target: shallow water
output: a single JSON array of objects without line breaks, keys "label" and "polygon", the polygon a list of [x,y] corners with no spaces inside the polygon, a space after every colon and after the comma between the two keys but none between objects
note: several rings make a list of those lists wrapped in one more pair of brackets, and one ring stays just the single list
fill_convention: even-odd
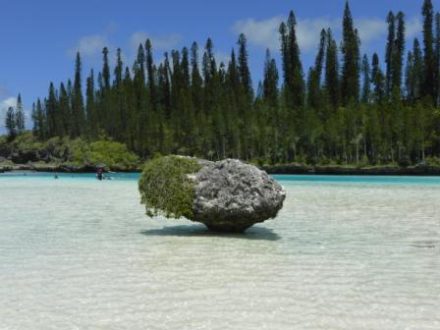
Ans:
[{"label": "shallow water", "polygon": [[53,180],[51,175],[0,175],[0,329],[376,329],[440,329],[440,178],[296,176],[276,176],[289,192],[285,205],[277,219],[252,228],[245,236],[237,235],[222,236],[208,233],[202,226],[185,221],[148,220],[140,204],[135,175],[116,175],[112,181],[97,182],[92,175],[61,175],[59,180]]}]

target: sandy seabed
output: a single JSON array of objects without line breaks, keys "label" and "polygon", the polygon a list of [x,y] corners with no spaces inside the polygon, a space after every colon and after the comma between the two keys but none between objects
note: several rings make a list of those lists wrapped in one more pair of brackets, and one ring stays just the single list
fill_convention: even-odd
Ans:
[{"label": "sandy seabed", "polygon": [[136,180],[118,180],[99,182],[90,177],[62,177],[58,180],[37,176],[0,176],[0,329],[278,329],[440,329],[440,178],[432,178],[430,183],[401,179],[396,183],[362,180],[354,183],[343,178],[333,181],[281,180],[288,193],[285,206],[277,219],[250,229],[245,236],[211,234],[202,226],[185,221],[170,222],[160,218],[148,221],[140,204]]}]

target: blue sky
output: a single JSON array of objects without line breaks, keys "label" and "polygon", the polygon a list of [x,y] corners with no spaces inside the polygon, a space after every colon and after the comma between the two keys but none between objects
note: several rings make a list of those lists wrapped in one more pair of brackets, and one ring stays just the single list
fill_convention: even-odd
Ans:
[{"label": "blue sky", "polygon": [[[2,43],[0,57],[0,133],[3,125],[3,115],[6,107],[15,102],[15,98],[20,91],[27,111],[35,99],[46,95],[50,80],[58,84],[73,75],[74,54],[77,49],[81,51],[84,65],[83,76],[93,67],[101,68],[101,47],[108,46],[114,54],[116,47],[122,47],[127,64],[131,65],[138,42],[151,37],[158,61],[164,51],[189,45],[195,40],[202,46],[208,37],[213,38],[219,60],[226,59],[241,31],[248,36],[251,68],[256,82],[261,76],[266,47],[271,48],[275,56],[278,52],[278,36],[276,31],[280,21],[286,18],[290,10],[294,10],[298,20],[298,32],[305,73],[312,62],[315,55],[321,28],[330,26],[335,30],[336,36],[340,35],[341,21],[345,0],[309,0],[305,1],[259,0],[246,1],[232,0],[214,1],[200,0],[170,1],[144,0],[80,0],[70,1],[40,0],[0,0],[0,8],[2,15],[0,22],[0,39]],[[389,10],[397,11],[401,10],[406,14],[408,39],[412,39],[421,32],[421,0],[352,0],[350,4],[355,21],[361,35],[363,51],[370,54],[374,51],[382,53],[385,46],[386,27],[385,19]],[[440,0],[433,0],[436,10],[440,10]]]}]

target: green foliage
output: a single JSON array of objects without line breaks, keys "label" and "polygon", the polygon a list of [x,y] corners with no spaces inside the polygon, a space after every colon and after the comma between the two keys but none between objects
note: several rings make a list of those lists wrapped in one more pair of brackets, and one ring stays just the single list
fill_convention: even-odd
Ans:
[{"label": "green foliage", "polygon": [[[123,159],[131,159],[125,152],[132,151],[145,160],[156,154],[182,154],[210,159],[237,158],[265,163],[307,162],[312,163],[356,164],[418,163],[429,157],[440,156],[440,117],[435,117],[440,105],[440,14],[436,15],[434,28],[432,0],[423,0],[424,31],[422,43],[415,39],[412,49],[408,53],[405,71],[403,60],[405,49],[405,18],[402,12],[390,13],[388,17],[388,37],[384,60],[374,53],[370,62],[366,55],[361,62],[359,33],[347,2],[343,18],[343,31],[341,48],[337,43],[330,29],[322,31],[315,62],[310,69],[306,85],[297,37],[297,21],[292,11],[280,27],[282,68],[280,77],[275,59],[267,53],[263,78],[258,92],[254,93],[250,71],[246,37],[240,34],[236,49],[232,50],[228,63],[217,63],[213,41],[209,38],[200,57],[197,42],[190,49],[174,50],[165,54],[163,61],[154,64],[153,46],[150,40],[140,44],[135,63],[124,64],[121,49],[117,50],[115,67],[111,69],[108,48],[103,49],[103,63],[101,72],[91,72],[86,81],[86,97],[83,103],[81,77],[81,57],[77,56],[73,83],[69,80],[58,89],[51,83],[47,98],[35,103],[33,114],[35,136],[42,142],[54,137],[67,138],[52,146],[67,145],[67,155],[61,155],[61,160],[80,164],[101,161],[119,166]],[[88,145],[94,141],[105,140],[102,136],[127,146],[126,151],[121,146],[114,152],[125,156],[113,160],[113,144]],[[59,159],[50,151],[45,159]],[[403,71],[405,74],[405,88],[401,87]]]},{"label": "green foliage", "polygon": [[113,169],[135,169],[139,160],[135,154],[129,151],[125,145],[117,142],[105,140],[92,142],[93,143],[87,143],[80,139],[77,139],[71,142],[71,159],[73,163],[80,164],[91,164],[96,165],[102,163]]},{"label": "green foliage", "polygon": [[121,143],[107,140],[100,140],[93,142],[89,142],[79,138],[72,140],[66,137],[53,137],[46,141],[41,141],[30,132],[26,132],[17,136],[13,141],[8,141],[5,137],[0,138],[0,156],[12,157],[18,163],[22,163],[42,161],[49,163],[54,163],[60,165],[64,164],[68,165],[83,166],[89,165],[94,166],[100,163],[104,163],[110,168],[114,170],[134,170],[138,168],[139,162],[139,158],[134,153],[129,151],[125,145]]},{"label": "green foliage", "polygon": [[139,188],[142,198],[141,202],[145,204],[148,216],[153,216],[162,214],[168,218],[176,218],[185,217],[191,220],[193,213],[192,207],[194,199],[194,184],[188,176],[189,175],[195,173],[201,168],[197,161],[193,159],[176,156],[167,156],[152,159],[145,164],[139,183]]},{"label": "green foliage", "polygon": [[6,114],[5,121],[5,126],[8,132],[8,135],[10,139],[12,139],[16,136],[17,132],[16,121],[16,116],[15,111],[13,107],[9,107]]},{"label": "green foliage", "polygon": [[428,166],[439,167],[440,167],[440,157],[429,157],[426,159],[426,163]]}]

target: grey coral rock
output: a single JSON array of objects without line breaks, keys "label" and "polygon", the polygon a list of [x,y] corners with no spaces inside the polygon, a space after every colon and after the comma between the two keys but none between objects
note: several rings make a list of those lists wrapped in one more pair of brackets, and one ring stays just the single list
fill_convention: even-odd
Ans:
[{"label": "grey coral rock", "polygon": [[205,224],[210,230],[224,232],[243,232],[254,224],[263,222],[269,219],[275,218],[282,207],[286,196],[285,190],[265,172],[252,165],[247,164],[238,160],[228,159],[217,162],[211,162],[199,160],[199,164],[203,166],[200,171],[190,177],[195,183],[195,198],[193,206],[194,216],[191,220]]}]

